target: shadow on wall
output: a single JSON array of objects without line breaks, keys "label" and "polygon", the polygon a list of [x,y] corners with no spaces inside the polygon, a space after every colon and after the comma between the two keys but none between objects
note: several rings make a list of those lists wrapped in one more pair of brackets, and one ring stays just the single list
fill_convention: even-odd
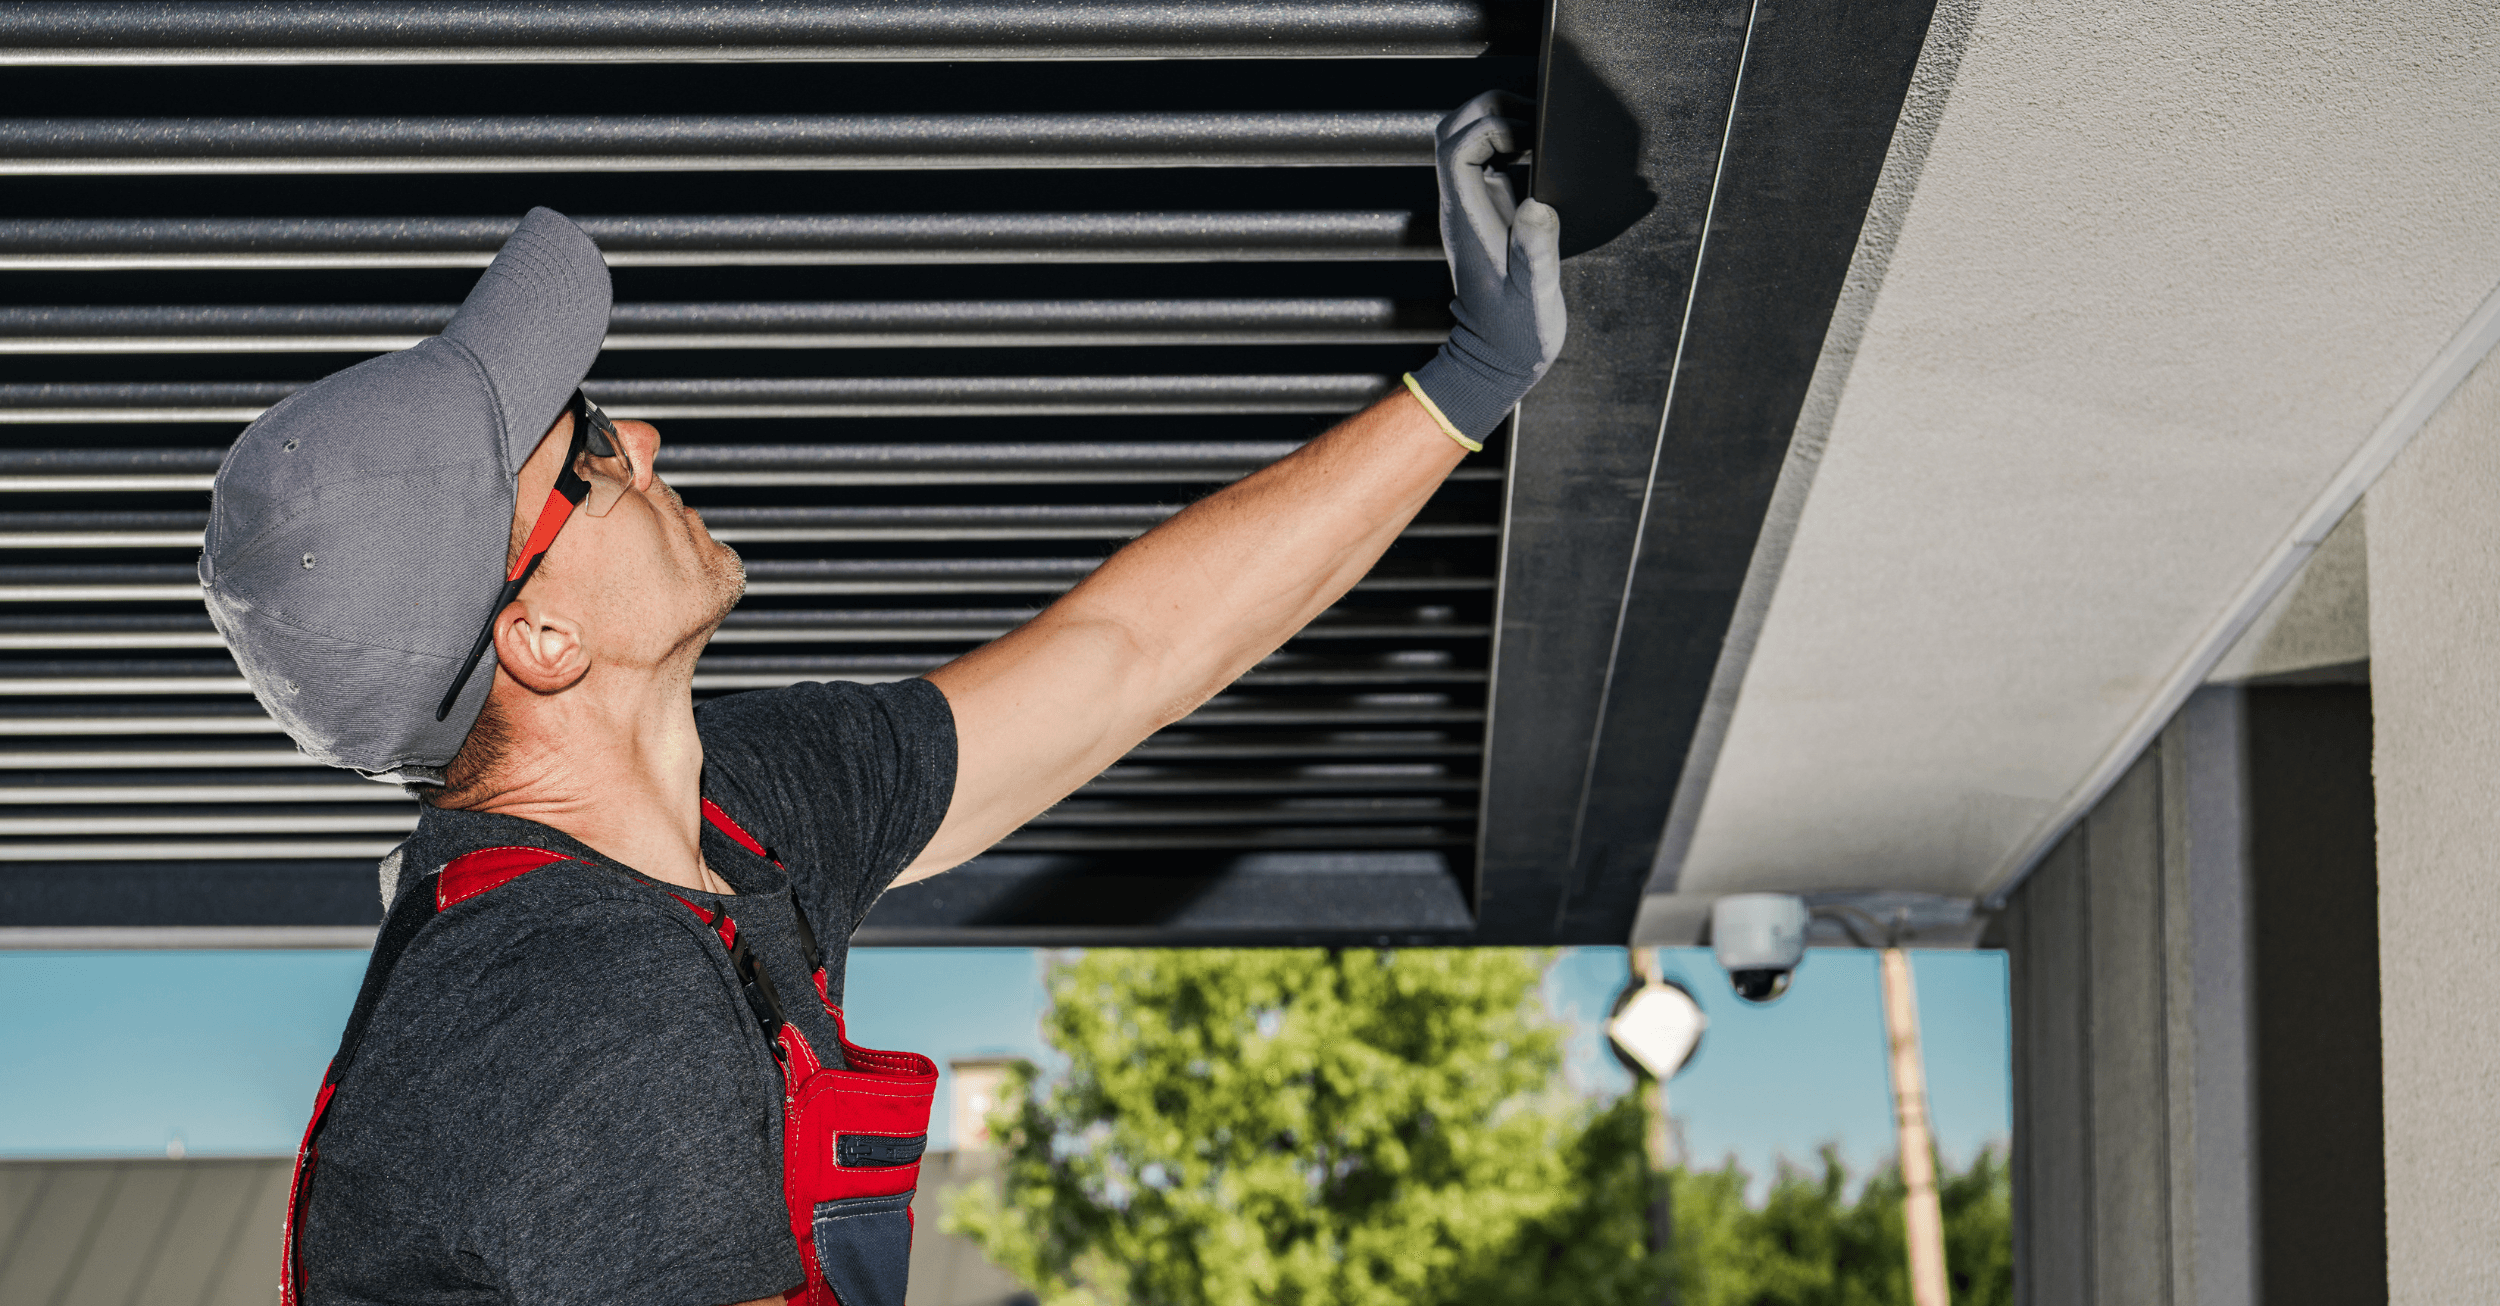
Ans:
[{"label": "shadow on wall", "polygon": [[1539,133],[1534,196],[1554,206],[1563,216],[1561,255],[1566,258],[1604,246],[1632,227],[1658,205],[1659,197],[1638,170],[1641,128],[1635,116],[1567,38],[1554,39],[1542,92],[1541,122],[1563,121],[1573,124],[1567,138]]}]

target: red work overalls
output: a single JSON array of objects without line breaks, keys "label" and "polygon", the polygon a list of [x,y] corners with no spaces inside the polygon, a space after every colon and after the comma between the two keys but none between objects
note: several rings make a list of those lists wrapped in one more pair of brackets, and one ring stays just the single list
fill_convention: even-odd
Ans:
[{"label": "red work overalls", "polygon": [[[843,1037],[843,1016],[826,994],[827,977],[820,965],[813,976],[817,994],[832,1018],[846,1068],[827,1069],[799,1029],[783,1020],[784,1009],[767,972],[738,939],[735,920],[678,899],[720,937],[783,1072],[784,1195],[806,1279],[784,1296],[797,1306],[903,1306],[912,1229],[910,1212],[936,1079],[935,1067],[925,1056],[860,1048]],[[318,1161],[318,1138],[331,1097],[349,1065],[395,961],[423,925],[440,911],[546,866],[573,859],[540,848],[502,847],[465,854],[435,872],[430,893],[423,883],[402,894],[383,927],[359,999],[321,1089],[296,1163],[283,1243],[281,1306],[299,1306],[301,1275],[296,1234]],[[771,854],[708,799],[702,804],[706,820],[751,851],[770,860]],[[802,944],[812,958],[817,951],[803,915],[798,918]]]}]

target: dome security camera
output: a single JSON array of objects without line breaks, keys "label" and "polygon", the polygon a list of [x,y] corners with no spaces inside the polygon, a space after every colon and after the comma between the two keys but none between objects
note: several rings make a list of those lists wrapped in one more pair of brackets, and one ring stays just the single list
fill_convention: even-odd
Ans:
[{"label": "dome security camera", "polygon": [[1714,901],[1711,914],[1711,940],[1716,959],[1727,971],[1736,994],[1750,1002],[1767,1003],[1783,994],[1804,954],[1809,911],[1803,899],[1792,894],[1734,894]]}]

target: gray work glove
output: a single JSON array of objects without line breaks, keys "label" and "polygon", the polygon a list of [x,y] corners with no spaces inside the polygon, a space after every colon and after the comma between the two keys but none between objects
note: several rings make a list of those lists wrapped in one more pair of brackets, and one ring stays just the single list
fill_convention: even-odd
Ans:
[{"label": "gray work glove", "polygon": [[1530,107],[1513,95],[1487,91],[1444,118],[1436,130],[1441,230],[1456,292],[1451,308],[1457,323],[1443,349],[1412,378],[1452,426],[1472,441],[1482,441],[1546,372],[1564,344],[1566,324],[1559,277],[1559,217],[1554,209],[1538,200],[1515,198],[1509,177],[1489,165],[1496,155],[1518,154],[1530,145],[1532,125],[1518,116]]}]

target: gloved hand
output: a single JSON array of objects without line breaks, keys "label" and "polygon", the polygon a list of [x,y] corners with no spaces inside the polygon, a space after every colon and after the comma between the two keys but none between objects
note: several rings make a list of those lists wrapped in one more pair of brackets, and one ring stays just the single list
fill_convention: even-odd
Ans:
[{"label": "gloved hand", "polygon": [[1497,154],[1515,154],[1527,148],[1532,136],[1527,103],[1502,92],[1486,92],[1445,117],[1436,129],[1441,229],[1457,295],[1451,307],[1457,324],[1436,356],[1409,380],[1466,442],[1481,442],[1549,368],[1564,343],[1566,323],[1559,278],[1559,216],[1541,201],[1515,198],[1509,178],[1488,166]]}]

